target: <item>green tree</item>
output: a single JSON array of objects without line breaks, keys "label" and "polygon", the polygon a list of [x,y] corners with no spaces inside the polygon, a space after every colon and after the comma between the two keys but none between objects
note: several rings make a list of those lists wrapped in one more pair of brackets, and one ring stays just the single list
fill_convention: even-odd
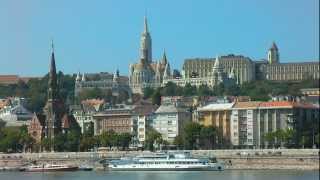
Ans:
[{"label": "green tree", "polygon": [[89,150],[94,148],[97,143],[96,140],[96,138],[94,137],[83,136],[80,141],[80,151],[86,152],[89,151]]},{"label": "green tree", "polygon": [[152,151],[154,151],[154,144],[160,144],[162,141],[162,137],[160,133],[154,129],[150,127],[147,128],[145,143],[145,149]]},{"label": "green tree", "polygon": [[319,148],[320,138],[320,133],[318,133],[315,137],[315,139],[316,145],[317,143]]},{"label": "green tree", "polygon": [[0,152],[10,152],[8,153],[14,152],[18,152],[22,151],[22,149],[19,143],[19,138],[20,140],[19,133],[19,129],[11,127],[9,128],[7,127],[3,129],[3,136],[0,140]]},{"label": "green tree", "polygon": [[217,96],[221,96],[225,95],[224,92],[225,92],[225,88],[223,83],[219,83],[219,84],[213,87],[213,95]]},{"label": "green tree", "polygon": [[130,143],[132,139],[132,135],[129,133],[121,133],[123,134],[119,134],[118,137],[118,142],[119,140],[118,144],[121,148],[123,150],[127,149],[128,148],[129,148]]},{"label": "green tree", "polygon": [[190,83],[187,83],[183,89],[183,95],[186,96],[192,96],[196,95],[197,91],[196,87],[191,85]]},{"label": "green tree", "polygon": [[154,89],[150,87],[147,87],[143,89],[143,98],[146,99],[151,98],[152,94],[153,95],[155,91]]},{"label": "green tree", "polygon": [[41,141],[41,145],[42,151],[50,151],[50,147],[51,141],[49,138],[43,138]]},{"label": "green tree", "polygon": [[19,143],[22,148],[22,151],[25,152],[26,152],[27,149],[31,149],[33,145],[35,142],[33,138],[28,134],[28,130],[26,125],[24,125],[20,127],[19,134]]},{"label": "green tree", "polygon": [[264,136],[265,140],[269,143],[268,144],[273,146],[274,145],[275,137],[275,133],[273,132],[267,132]]},{"label": "green tree", "polygon": [[0,120],[0,141],[4,135],[3,131],[5,127],[6,123],[6,122],[1,119]]},{"label": "green tree", "polygon": [[183,93],[183,88],[180,88],[182,87],[176,85],[176,84],[172,82],[168,82],[161,90],[161,95],[166,96],[181,96]]},{"label": "green tree", "polygon": [[199,135],[200,133],[200,144],[201,148],[208,149],[213,149],[215,142],[216,132],[216,128],[215,128],[212,126],[207,126],[209,127],[202,126]]},{"label": "green tree", "polygon": [[104,131],[99,137],[99,141],[101,146],[105,147],[109,147],[111,149],[112,147],[117,145],[117,134],[113,131]]},{"label": "green tree", "polygon": [[75,152],[79,150],[80,140],[80,134],[77,130],[73,129],[71,130],[67,133],[67,134],[65,138],[66,138],[65,146],[65,150],[73,152]]},{"label": "green tree", "polygon": [[201,84],[198,89],[197,94],[199,96],[211,96],[213,94],[211,89],[205,84]]},{"label": "green tree", "polygon": [[187,149],[197,149],[198,147],[198,143],[200,136],[200,131],[202,127],[201,125],[197,123],[191,122],[192,123],[187,123],[184,128],[185,147]]},{"label": "green tree", "polygon": [[[62,152],[64,151],[68,151],[68,147],[66,145],[67,139],[65,134],[61,133],[60,133],[56,135],[55,136],[52,142],[51,143],[54,143],[54,151]],[[49,138],[49,142],[50,144],[50,139]]]},{"label": "green tree", "polygon": [[176,145],[178,149],[183,149],[185,143],[184,140],[183,136],[181,134],[177,136],[176,136],[174,140],[173,144]]},{"label": "green tree", "polygon": [[152,104],[157,105],[161,105],[161,96],[160,89],[156,89],[154,93],[153,92],[151,99],[152,97]]},{"label": "green tree", "polygon": [[236,84],[232,84],[225,88],[223,94],[231,96],[238,96],[240,93],[240,87]]}]

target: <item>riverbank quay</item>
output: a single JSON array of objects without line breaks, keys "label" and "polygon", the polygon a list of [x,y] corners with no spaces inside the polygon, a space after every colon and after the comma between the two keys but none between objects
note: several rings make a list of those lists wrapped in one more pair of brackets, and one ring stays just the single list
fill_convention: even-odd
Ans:
[{"label": "riverbank quay", "polygon": [[[195,157],[214,157],[225,164],[225,169],[241,169],[245,170],[264,169],[274,169],[319,170],[319,149],[244,149],[235,150],[196,150],[188,151]],[[134,156],[144,154],[149,154],[152,152],[146,151],[107,151],[105,152],[70,152],[36,153],[24,153],[6,154],[0,153],[0,169],[15,169],[16,167],[20,167],[28,163],[36,162],[39,163],[45,163],[49,162],[64,163],[76,165],[81,165],[86,164],[94,166],[97,170],[104,168],[100,162],[103,160],[109,160],[116,159],[127,156]]]}]

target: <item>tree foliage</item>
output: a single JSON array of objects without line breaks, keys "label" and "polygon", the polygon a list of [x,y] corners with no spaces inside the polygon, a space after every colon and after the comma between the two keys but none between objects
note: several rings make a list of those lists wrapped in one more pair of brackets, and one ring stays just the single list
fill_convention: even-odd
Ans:
[{"label": "tree foliage", "polygon": [[154,104],[160,104],[161,96],[212,96],[210,95],[219,96],[250,96],[251,100],[260,101],[265,101],[270,100],[271,96],[284,95],[288,95],[297,96],[301,95],[300,93],[300,89],[305,88],[312,88],[319,87],[319,82],[316,80],[307,80],[299,82],[278,82],[263,80],[256,81],[246,82],[240,86],[236,84],[225,86],[221,83],[214,87],[210,89],[206,84],[201,85],[197,88],[193,86],[188,83],[183,87],[177,86],[174,82],[169,82],[163,87],[155,89],[149,88],[145,88],[143,92],[145,99],[152,98]]},{"label": "tree foliage", "polygon": [[159,145],[162,144],[163,139],[162,138],[161,134],[157,131],[154,129],[150,127],[148,127],[146,133],[145,145],[145,149],[152,151],[156,150],[155,149],[155,145]]},{"label": "tree foliage", "polygon": [[215,142],[217,131],[216,133],[216,129],[212,126],[205,126],[194,122],[186,123],[183,129],[183,133],[179,134],[180,135],[175,137],[174,144],[180,149],[189,149],[191,150],[196,149],[214,149],[216,144]]}]

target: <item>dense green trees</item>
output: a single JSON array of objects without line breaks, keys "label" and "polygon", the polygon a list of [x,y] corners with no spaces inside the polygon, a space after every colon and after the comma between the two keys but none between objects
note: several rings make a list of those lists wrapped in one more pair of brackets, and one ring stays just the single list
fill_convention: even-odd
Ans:
[{"label": "dense green trees", "polygon": [[273,132],[269,132],[264,135],[265,140],[267,141],[269,146],[274,147],[288,147],[292,146],[294,142],[293,141],[294,137],[296,132],[294,130],[290,129],[279,129]]},{"label": "dense green trees", "polygon": [[143,92],[145,99],[151,98],[154,104],[160,104],[161,96],[250,96],[251,100],[258,101],[265,101],[270,100],[271,96],[284,95],[289,95],[296,96],[300,95],[300,89],[305,88],[310,88],[319,87],[319,82],[315,80],[306,80],[299,83],[295,82],[277,82],[262,80],[264,81],[253,81],[244,83],[240,86],[235,84],[226,87],[222,84],[217,85],[213,88],[210,88],[206,85],[202,85],[197,88],[189,84],[189,83],[184,86],[186,87],[180,87],[172,82],[168,82],[165,86],[155,89],[149,88],[145,88]]},{"label": "dense green trees", "polygon": [[27,128],[25,125],[20,127],[21,128],[13,127],[4,127],[4,124],[2,120],[0,120],[0,152],[24,152],[31,148],[34,143],[34,141],[27,132]]},{"label": "dense green trees", "polygon": [[[48,73],[44,77],[40,78],[34,78],[29,80],[27,84],[20,80],[17,84],[7,85],[0,85],[0,97],[16,96],[28,98],[27,108],[33,112],[40,112],[45,104],[47,95],[48,79]],[[57,75],[58,79],[58,83],[60,94],[62,99],[68,104],[73,102],[74,92],[74,77],[71,75],[65,75],[60,71]]]},{"label": "dense green trees", "polygon": [[217,133],[216,129],[212,126],[204,126],[197,123],[191,122],[184,125],[183,131],[180,135],[175,138],[174,143],[177,147],[179,149],[190,149],[188,150],[195,149],[214,149],[216,144],[216,139]]},{"label": "dense green trees", "polygon": [[132,135],[128,133],[116,133],[113,131],[106,131],[108,132],[103,132],[101,135],[97,136],[98,145],[104,147],[108,147],[111,149],[112,147],[119,148],[122,150],[128,149],[132,139]]}]

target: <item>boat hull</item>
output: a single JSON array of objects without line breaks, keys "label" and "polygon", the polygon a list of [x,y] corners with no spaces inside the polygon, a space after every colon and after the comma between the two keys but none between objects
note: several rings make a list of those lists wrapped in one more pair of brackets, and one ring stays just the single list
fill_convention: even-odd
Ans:
[{"label": "boat hull", "polygon": [[223,166],[219,164],[215,164],[217,165],[203,166],[170,166],[172,167],[159,166],[147,167],[132,165],[110,165],[109,168],[110,170],[115,171],[220,171],[224,170]]},{"label": "boat hull", "polygon": [[74,171],[78,170],[78,167],[74,166],[75,167],[71,167],[55,168],[37,168],[25,169],[26,172],[49,172],[64,171]]},{"label": "boat hull", "polygon": [[222,171],[223,169],[204,168],[111,168],[112,171]]}]

